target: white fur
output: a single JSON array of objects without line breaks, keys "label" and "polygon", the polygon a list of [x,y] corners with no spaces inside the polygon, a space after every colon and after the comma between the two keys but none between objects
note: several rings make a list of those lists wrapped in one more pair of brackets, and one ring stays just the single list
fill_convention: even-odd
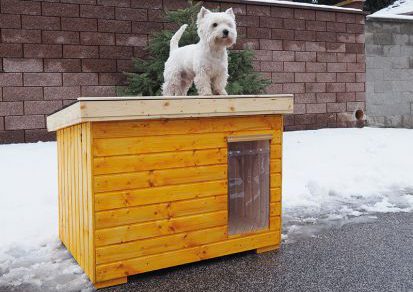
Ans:
[{"label": "white fur", "polygon": [[[170,44],[170,56],[165,64],[164,77],[164,82],[162,89],[164,96],[185,96],[194,81],[199,95],[227,95],[225,88],[227,84],[228,74],[228,61],[227,48],[233,45],[236,41],[237,36],[235,16],[231,8],[224,12],[216,13],[202,7],[198,15],[197,24],[200,41],[196,44],[189,45],[179,48],[178,43],[187,26],[183,25],[175,34],[172,38]],[[228,31],[228,36],[224,35],[224,30]]]}]

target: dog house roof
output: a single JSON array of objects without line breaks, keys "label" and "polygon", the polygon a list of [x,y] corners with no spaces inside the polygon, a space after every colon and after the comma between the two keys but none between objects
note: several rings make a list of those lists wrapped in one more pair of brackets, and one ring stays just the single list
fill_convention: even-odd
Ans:
[{"label": "dog house roof", "polygon": [[53,131],[83,122],[108,121],[130,120],[141,119],[180,118],[200,117],[250,115],[279,114],[289,114],[293,113],[293,95],[286,94],[282,95],[240,95],[218,96],[191,96],[161,97],[157,96],[147,97],[80,97],[77,102],[47,117],[47,126],[49,131]]}]

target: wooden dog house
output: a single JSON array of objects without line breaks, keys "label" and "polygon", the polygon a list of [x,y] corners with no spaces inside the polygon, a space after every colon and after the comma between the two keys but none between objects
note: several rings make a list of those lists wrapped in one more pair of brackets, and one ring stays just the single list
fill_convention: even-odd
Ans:
[{"label": "wooden dog house", "polygon": [[293,113],[292,95],[172,97],[79,98],[77,102],[48,117],[47,122],[49,131],[57,131],[59,194],[59,237],[97,288],[126,283],[126,276],[249,250],[265,251],[278,248],[280,244],[281,226],[281,173],[283,114]]}]

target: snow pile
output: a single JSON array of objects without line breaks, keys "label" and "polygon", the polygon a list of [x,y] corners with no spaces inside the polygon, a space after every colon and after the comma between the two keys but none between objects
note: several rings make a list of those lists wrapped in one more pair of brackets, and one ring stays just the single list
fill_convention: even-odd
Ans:
[{"label": "snow pile", "polygon": [[406,15],[413,13],[413,0],[396,0],[394,3],[370,15],[369,17],[391,18],[408,19],[413,19],[413,16]]},{"label": "snow pile", "polygon": [[[401,129],[365,129],[329,129],[314,131],[289,132],[284,135],[283,189],[283,237],[288,242],[302,234],[313,235],[319,227],[334,223],[341,224],[347,220],[362,222],[371,219],[372,214],[379,212],[413,212],[413,156],[411,152],[413,141],[413,130]],[[0,290],[9,289],[32,291],[68,291],[91,290],[92,286],[85,275],[67,251],[59,242],[57,232],[57,168],[55,143],[38,143],[36,144],[0,145],[0,219],[1,224],[0,249]]]}]

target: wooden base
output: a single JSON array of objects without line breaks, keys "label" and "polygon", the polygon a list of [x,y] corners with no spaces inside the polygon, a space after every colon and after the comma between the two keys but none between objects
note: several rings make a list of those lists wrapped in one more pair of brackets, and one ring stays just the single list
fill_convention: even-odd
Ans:
[{"label": "wooden base", "polygon": [[127,283],[127,277],[123,277],[121,278],[113,279],[105,281],[95,283],[94,286],[97,289],[105,288],[106,287],[119,285]]},{"label": "wooden base", "polygon": [[280,245],[272,245],[274,246],[269,246],[256,249],[255,251],[257,254],[266,252],[270,251],[277,250],[280,248]]}]

